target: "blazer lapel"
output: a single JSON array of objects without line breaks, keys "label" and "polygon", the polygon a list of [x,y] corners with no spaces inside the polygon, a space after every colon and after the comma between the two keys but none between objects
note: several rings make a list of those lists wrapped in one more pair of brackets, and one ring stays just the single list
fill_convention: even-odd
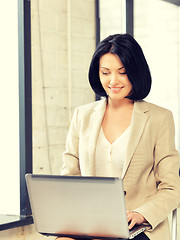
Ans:
[{"label": "blazer lapel", "polygon": [[93,110],[92,114],[90,118],[89,135],[90,133],[89,140],[89,154],[90,172],[91,176],[95,176],[95,150],[99,133],[104,115],[106,108],[106,99],[104,99],[100,101],[98,105],[97,104]]},{"label": "blazer lapel", "polygon": [[126,160],[126,162],[125,162],[122,174],[122,177],[123,179],[127,171],[129,165],[133,156],[135,150],[138,144],[143,132],[144,128],[149,117],[149,114],[146,113],[149,111],[145,102],[143,101],[139,101],[134,103],[134,107],[132,121],[132,125],[131,132],[129,137],[129,141],[127,149]]}]

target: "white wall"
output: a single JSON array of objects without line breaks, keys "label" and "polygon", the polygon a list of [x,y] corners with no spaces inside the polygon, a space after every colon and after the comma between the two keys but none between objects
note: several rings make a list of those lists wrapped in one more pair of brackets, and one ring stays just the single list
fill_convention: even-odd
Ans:
[{"label": "white wall", "polygon": [[72,115],[75,107],[95,100],[95,96],[88,83],[88,69],[91,57],[95,47],[95,17],[94,0],[65,0],[61,1],[57,0],[45,0],[39,1],[31,0],[32,10],[32,82],[33,138],[33,172],[38,173],[59,174],[62,163],[62,153],[65,149],[65,141]]}]

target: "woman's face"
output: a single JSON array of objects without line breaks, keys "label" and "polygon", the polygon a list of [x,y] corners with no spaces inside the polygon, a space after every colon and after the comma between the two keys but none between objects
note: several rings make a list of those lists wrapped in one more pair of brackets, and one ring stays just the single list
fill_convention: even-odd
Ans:
[{"label": "woman's face", "polygon": [[126,71],[121,61],[117,55],[111,53],[107,53],[100,58],[99,67],[99,75],[101,83],[109,98],[119,100],[123,99],[129,95],[131,95],[130,94],[132,90],[132,85],[127,76]]}]

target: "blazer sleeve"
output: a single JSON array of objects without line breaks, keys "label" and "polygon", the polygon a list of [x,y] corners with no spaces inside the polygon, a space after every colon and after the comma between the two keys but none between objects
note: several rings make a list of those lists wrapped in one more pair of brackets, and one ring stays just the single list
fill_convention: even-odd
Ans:
[{"label": "blazer sleeve", "polygon": [[159,130],[158,130],[156,142],[154,150],[154,174],[157,186],[157,190],[155,194],[149,197],[145,203],[141,206],[135,210],[144,216],[149,223],[151,224],[152,230],[168,216],[173,209],[177,208],[180,202],[180,189],[179,166],[179,154],[175,147],[175,137],[174,139],[175,134],[173,117],[171,111],[166,111],[159,124]]},{"label": "blazer sleeve", "polygon": [[61,175],[81,175],[80,171],[79,162],[79,143],[78,124],[78,109],[79,108],[75,109],[71,123],[67,137],[66,142],[66,149],[64,153],[63,154],[63,165],[61,169]]}]

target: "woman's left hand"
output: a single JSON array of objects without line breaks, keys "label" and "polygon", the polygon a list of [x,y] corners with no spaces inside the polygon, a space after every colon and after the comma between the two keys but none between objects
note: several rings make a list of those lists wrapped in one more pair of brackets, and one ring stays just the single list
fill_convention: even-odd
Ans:
[{"label": "woman's left hand", "polygon": [[132,229],[136,224],[139,225],[143,223],[146,223],[147,222],[145,218],[139,213],[134,211],[127,211],[127,217],[129,225],[129,229]]}]

